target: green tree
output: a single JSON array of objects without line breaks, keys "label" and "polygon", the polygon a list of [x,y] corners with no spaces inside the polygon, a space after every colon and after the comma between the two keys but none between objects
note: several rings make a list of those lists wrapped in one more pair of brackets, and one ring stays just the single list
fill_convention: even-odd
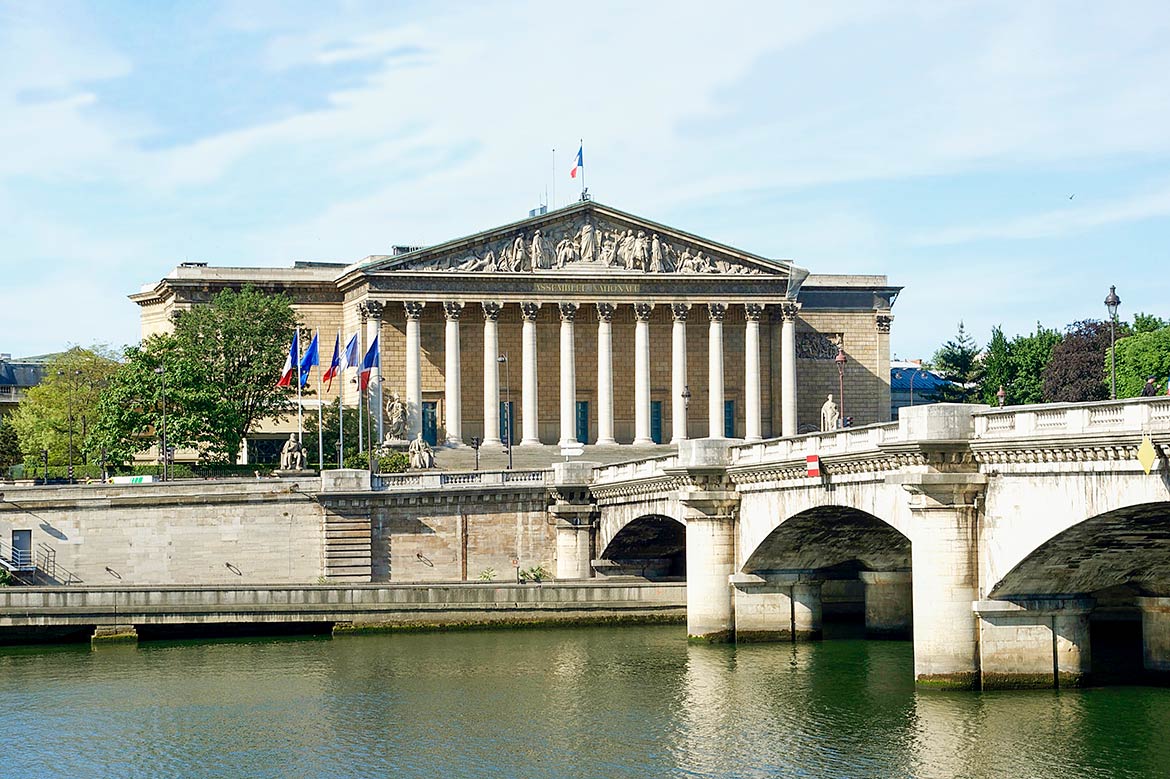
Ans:
[{"label": "green tree", "polygon": [[62,465],[68,462],[70,433],[72,433],[74,460],[79,464],[83,462],[96,417],[96,409],[100,395],[120,366],[107,346],[84,348],[75,346],[47,361],[42,382],[29,389],[24,399],[12,416],[10,422],[17,432],[25,462],[41,463],[41,450],[48,450],[51,464]]},{"label": "green tree", "polygon": [[[1043,395],[1047,402],[1080,402],[1104,400],[1109,398],[1108,373],[1102,370],[1103,361],[1110,347],[1111,337],[1109,322],[1094,320],[1084,320],[1069,325],[1063,337],[1053,350],[1049,361],[1043,371]],[[1122,337],[1129,334],[1128,327],[1123,323],[1116,336]]]},{"label": "green tree", "polygon": [[[1135,333],[1146,333],[1155,331],[1163,328],[1170,327],[1170,322],[1154,315],[1143,313],[1137,313],[1134,318],[1134,324],[1132,330]],[[1126,328],[1125,324],[1121,323],[1120,328]],[[1117,336],[1120,337],[1120,329]]]},{"label": "green tree", "polygon": [[998,404],[997,393],[1000,386],[1004,387],[1007,405],[1016,405],[1044,402],[1043,373],[1061,336],[1057,331],[1044,328],[1037,322],[1036,332],[1025,335],[1019,335],[1008,341],[999,327],[994,328],[991,340],[983,360],[983,373],[980,383],[978,396],[981,401],[990,405]]},{"label": "green tree", "polygon": [[0,417],[0,473],[4,473],[10,468],[23,460],[19,442],[19,438],[15,428],[6,417]]},{"label": "green tree", "polygon": [[964,323],[960,320],[956,337],[946,342],[933,356],[929,366],[952,384],[942,386],[935,394],[935,399],[944,402],[968,402],[975,396],[982,367],[979,360],[979,347],[965,330]]},{"label": "green tree", "polygon": [[103,399],[100,426],[102,444],[115,462],[153,446],[161,423],[164,378],[168,445],[198,448],[203,462],[233,463],[249,430],[260,420],[284,418],[294,407],[291,401],[296,389],[276,386],[297,318],[286,295],[268,295],[248,286],[239,291],[225,290],[208,304],[187,310],[175,319],[174,334],[154,337],[126,351],[126,364]]},{"label": "green tree", "polygon": [[[1138,333],[1117,342],[1116,346],[1117,364],[1117,386],[1118,398],[1139,396],[1147,376],[1154,376],[1163,382],[1170,374],[1170,326],[1152,331]],[[1110,355],[1106,354],[1104,361],[1104,370],[1107,376],[1110,369]]]}]

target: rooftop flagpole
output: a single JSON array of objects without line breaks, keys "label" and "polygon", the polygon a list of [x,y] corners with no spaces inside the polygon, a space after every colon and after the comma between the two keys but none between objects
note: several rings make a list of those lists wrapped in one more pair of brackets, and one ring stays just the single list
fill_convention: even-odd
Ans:
[{"label": "rooftop flagpole", "polygon": [[581,168],[581,190],[582,200],[584,200],[585,188],[585,177],[583,159],[583,137],[580,142],[578,157],[578,162]]},{"label": "rooftop flagpole", "polygon": [[556,156],[555,153],[556,151],[554,146],[552,149],[552,199],[548,205],[550,210],[555,209],[555,182],[557,177],[557,173],[555,160]]}]

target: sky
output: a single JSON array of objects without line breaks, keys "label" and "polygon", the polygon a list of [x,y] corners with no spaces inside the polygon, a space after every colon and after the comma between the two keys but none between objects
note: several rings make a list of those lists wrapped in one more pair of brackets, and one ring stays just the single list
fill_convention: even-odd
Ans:
[{"label": "sky", "polygon": [[905,289],[893,309],[892,352],[900,358],[928,357],[963,324],[981,345],[998,324],[1009,335],[1106,316],[1103,299],[1116,284],[1123,319],[1140,311],[1170,318],[1170,5],[1163,2],[719,2],[270,2],[0,2],[0,351],[23,357],[96,342],[118,347],[139,339],[138,308],[126,297],[186,260],[222,265],[290,266],[296,260],[354,261],[397,244],[429,245],[523,218],[556,184],[554,206],[566,206],[580,194],[568,171],[582,138],[590,193],[600,202],[764,256],[792,260],[814,272],[880,274]]}]

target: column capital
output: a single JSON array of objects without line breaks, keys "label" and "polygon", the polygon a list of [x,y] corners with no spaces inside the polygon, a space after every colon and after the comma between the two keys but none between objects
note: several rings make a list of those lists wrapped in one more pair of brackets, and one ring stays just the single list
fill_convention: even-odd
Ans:
[{"label": "column capital", "polygon": [[875,317],[875,322],[878,332],[882,334],[890,334],[892,321],[894,317],[888,313],[878,313]]},{"label": "column capital", "polygon": [[599,320],[606,323],[610,323],[615,312],[616,308],[614,304],[601,302],[596,304]]},{"label": "column capital", "polygon": [[727,308],[726,304],[718,303],[709,303],[708,308],[710,319],[717,322],[722,322],[724,318]]},{"label": "column capital", "polygon": [[481,304],[485,321],[496,322],[502,309],[502,305],[498,302],[484,302]]},{"label": "column capital", "polygon": [[764,306],[760,304],[745,304],[745,317],[748,322],[759,322],[764,310]]},{"label": "column capital", "polygon": [[525,302],[521,304],[521,311],[523,319],[528,322],[535,322],[541,309],[541,304],[537,302]]},{"label": "column capital", "polygon": [[417,301],[405,301],[403,303],[407,319],[417,321],[421,318],[422,311],[425,306],[425,302]]},{"label": "column capital", "polygon": [[562,321],[570,323],[574,322],[579,305],[575,303],[560,303],[558,304]]},{"label": "column capital", "polygon": [[634,305],[634,311],[636,320],[640,322],[649,322],[653,312],[654,308],[653,304],[643,303],[638,303]]},{"label": "column capital", "polygon": [[374,300],[367,300],[359,304],[359,312],[363,319],[382,319],[384,305],[382,302]]},{"label": "column capital", "polygon": [[801,306],[799,303],[791,302],[785,302],[780,305],[780,312],[783,319],[787,321],[795,322],[798,316]]},{"label": "column capital", "polygon": [[675,322],[686,322],[691,305],[688,303],[676,303],[671,305],[672,317]]},{"label": "column capital", "polygon": [[453,301],[443,302],[443,305],[446,319],[450,321],[458,321],[465,306],[463,302]]}]

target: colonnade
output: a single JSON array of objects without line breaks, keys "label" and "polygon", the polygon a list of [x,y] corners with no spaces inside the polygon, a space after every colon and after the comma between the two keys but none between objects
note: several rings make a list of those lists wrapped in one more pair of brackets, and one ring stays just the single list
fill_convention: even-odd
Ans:
[{"label": "colonnade", "polygon": [[[577,390],[575,320],[582,303],[557,301],[560,318],[560,390],[558,443],[562,446],[590,443],[576,439],[576,398]],[[634,445],[653,444],[651,433],[651,344],[649,324],[656,304],[634,303]],[[614,445],[613,318],[619,304],[597,302],[597,445]],[[542,302],[521,302],[522,327],[521,446],[539,444],[538,385],[536,322]],[[445,422],[447,445],[462,445],[460,322],[466,307],[462,301],[442,302],[445,318]],[[498,426],[493,423],[499,412],[499,317],[504,304],[487,300],[479,305],[483,318],[483,374],[484,446],[501,445]],[[760,321],[765,309],[763,303],[744,303],[745,320],[744,401],[746,441],[754,441],[762,438],[760,360]],[[671,356],[672,444],[687,438],[687,322],[692,303],[671,303],[673,321]],[[729,304],[708,302],[708,437],[724,438],[724,384],[723,321]],[[420,319],[426,302],[403,301],[406,323],[405,385],[409,432],[412,438],[421,428],[422,405]],[[795,323],[800,304],[786,301],[779,306],[781,315],[781,431],[784,436],[796,435]],[[366,323],[368,344],[381,330],[383,304],[367,300],[360,309]],[[379,414],[379,438],[383,435]]]}]

